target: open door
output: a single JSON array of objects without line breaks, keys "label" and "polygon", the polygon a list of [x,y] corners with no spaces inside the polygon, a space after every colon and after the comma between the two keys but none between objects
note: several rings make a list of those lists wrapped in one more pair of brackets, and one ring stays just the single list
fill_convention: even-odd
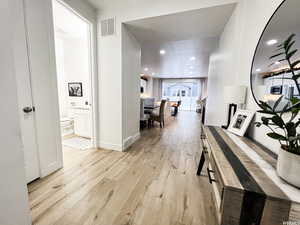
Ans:
[{"label": "open door", "polygon": [[38,159],[37,144],[36,140],[35,117],[35,112],[32,100],[31,83],[30,78],[30,74],[27,44],[26,37],[26,32],[24,26],[25,22],[23,9],[19,9],[21,15],[19,17],[18,23],[18,27],[16,30],[15,41],[14,39],[15,47],[14,49],[15,53],[15,58],[18,96],[19,112],[21,127],[21,135],[25,160],[26,179],[28,183],[40,177],[39,163]]}]

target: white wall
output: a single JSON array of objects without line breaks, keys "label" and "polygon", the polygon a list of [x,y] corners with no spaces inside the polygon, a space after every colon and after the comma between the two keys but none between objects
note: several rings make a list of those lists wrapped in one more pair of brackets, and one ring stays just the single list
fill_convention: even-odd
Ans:
[{"label": "white wall", "polygon": [[[60,111],[60,117],[68,117],[68,111],[71,106],[85,106],[85,101],[91,103],[91,90],[90,73],[89,54],[89,50],[88,41],[83,38],[61,37],[58,35],[56,35],[56,45],[57,69],[57,77],[59,89],[58,91],[59,95]],[[83,90],[83,97],[70,97],[68,91],[68,82],[81,82]]]},{"label": "white wall", "polygon": [[121,115],[125,114],[122,108],[122,95],[126,95],[127,90],[123,90],[121,81],[122,79],[122,23],[127,22],[131,20],[163,15],[196,9],[231,3],[236,2],[236,0],[190,0],[186,1],[176,0],[159,1],[153,2],[145,0],[131,2],[128,0],[124,1],[109,0],[100,2],[101,7],[98,14],[98,25],[100,29],[100,21],[103,19],[114,17],[116,18],[116,35],[103,37],[99,33],[98,37],[99,53],[99,85],[100,97],[99,101],[100,117],[100,133],[99,137],[101,147],[113,149],[117,148],[123,144],[124,140],[121,132],[122,128],[123,120],[128,120],[132,118],[129,114],[127,118],[125,118]]},{"label": "white wall", "polygon": [[68,102],[68,89],[66,86],[66,78],[64,66],[64,42],[63,38],[60,38],[58,34],[55,34],[55,49],[56,57],[57,75],[58,95],[59,99],[59,103],[60,117],[67,117],[68,115],[68,106],[67,108]]},{"label": "white wall", "polygon": [[0,122],[2,129],[0,131],[1,155],[0,160],[0,224],[7,225],[29,225],[30,223],[29,210],[24,165],[24,157],[21,146],[21,134],[18,111],[17,94],[17,87],[15,73],[15,65],[13,52],[14,29],[16,29],[16,24],[17,20],[22,20],[21,16],[22,2],[15,0],[2,0],[0,4],[0,28],[1,26],[0,45],[0,100],[3,104],[0,111]]},{"label": "white wall", "polygon": [[162,97],[162,79],[160,78],[153,78],[152,85],[152,97],[156,98],[155,99],[155,101],[160,101]]},{"label": "white wall", "polygon": [[[283,0],[265,0],[267,1],[255,0],[248,1],[246,0],[240,0],[237,6],[220,39],[218,51],[213,54],[210,59],[210,64],[208,84],[208,99],[206,123],[210,125],[220,125],[225,124],[226,116],[226,106],[223,100],[223,89],[225,85],[245,85],[249,87],[248,90],[246,108],[254,111],[258,109],[252,97],[250,86],[250,75],[252,60],[256,46],[265,26],[275,10]],[[271,149],[277,149],[277,142],[266,137],[264,129],[252,128],[254,129],[250,132],[251,136]]]},{"label": "white wall", "polygon": [[140,82],[141,60],[141,46],[132,34],[128,30],[124,24],[122,26],[122,89],[126,92],[123,92],[122,111],[123,111],[122,118],[122,122],[123,142],[122,151],[128,147],[139,138],[140,134],[139,135],[140,103]]}]

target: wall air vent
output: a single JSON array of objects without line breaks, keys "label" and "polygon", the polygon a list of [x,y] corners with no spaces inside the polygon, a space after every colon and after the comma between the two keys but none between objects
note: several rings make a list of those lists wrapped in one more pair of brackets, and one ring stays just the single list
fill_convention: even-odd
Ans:
[{"label": "wall air vent", "polygon": [[111,18],[103,20],[101,22],[101,36],[107,36],[114,35],[115,33],[115,18]]}]

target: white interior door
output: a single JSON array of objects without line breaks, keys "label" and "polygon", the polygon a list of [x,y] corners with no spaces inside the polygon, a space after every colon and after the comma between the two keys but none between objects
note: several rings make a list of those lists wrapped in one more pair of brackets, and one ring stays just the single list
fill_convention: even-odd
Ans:
[{"label": "white interior door", "polygon": [[28,53],[25,29],[24,26],[24,18],[23,9],[19,9],[20,13],[18,20],[18,24],[14,38],[14,43],[16,75],[18,94],[19,113],[21,126],[21,134],[24,154],[25,160],[25,164],[26,178],[28,183],[40,177],[39,163],[37,149],[36,134],[34,112],[32,97],[30,76],[30,72],[28,60]]}]

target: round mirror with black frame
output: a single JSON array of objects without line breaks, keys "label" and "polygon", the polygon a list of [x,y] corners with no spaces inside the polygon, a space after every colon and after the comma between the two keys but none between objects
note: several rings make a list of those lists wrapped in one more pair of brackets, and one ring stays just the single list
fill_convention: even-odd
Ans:
[{"label": "round mirror with black frame", "polygon": [[262,108],[257,112],[262,113],[261,120],[255,123],[257,127],[264,126],[269,129],[267,136],[278,141],[281,147],[278,153],[278,158],[277,171],[280,177],[295,186],[300,187],[300,179],[298,179],[298,174],[300,170],[300,136],[299,131],[300,121],[299,117],[300,113],[300,0],[284,0],[270,19],[263,32],[258,43],[253,60],[252,65],[250,82],[252,94],[256,102]]}]

